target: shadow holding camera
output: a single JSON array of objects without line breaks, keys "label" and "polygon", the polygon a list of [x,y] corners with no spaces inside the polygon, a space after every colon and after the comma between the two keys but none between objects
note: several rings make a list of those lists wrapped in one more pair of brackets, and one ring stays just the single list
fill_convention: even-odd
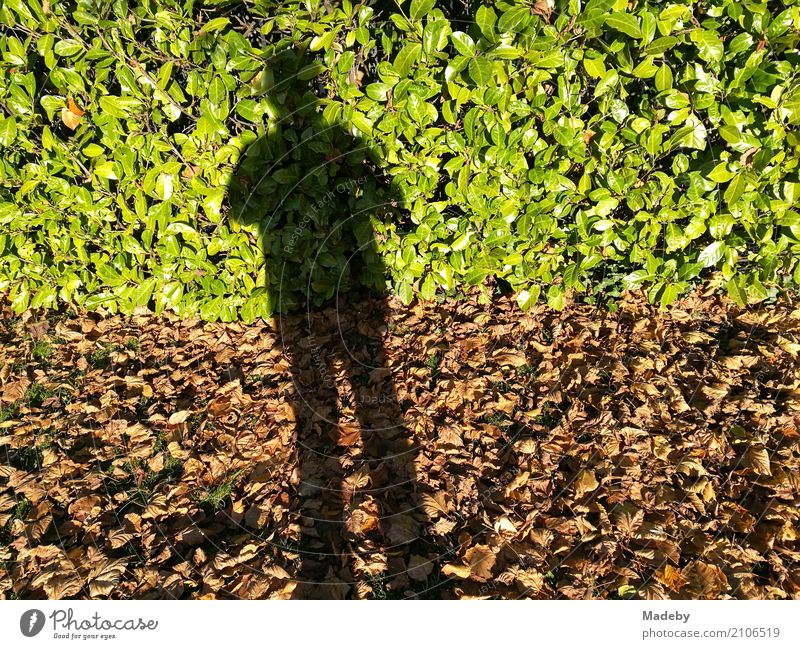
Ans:
[{"label": "shadow holding camera", "polygon": [[265,261],[257,292],[274,306],[277,335],[291,369],[293,389],[288,396],[296,422],[297,472],[293,480],[295,492],[291,508],[298,516],[299,532],[296,598],[339,598],[368,596],[376,581],[399,592],[408,584],[401,548],[420,539],[426,522],[420,504],[414,462],[417,452],[412,434],[405,427],[385,343],[392,317],[386,274],[372,228],[372,218],[389,219],[403,202],[372,160],[369,148],[337,124],[324,124],[311,103],[253,142],[242,155],[229,186],[228,211],[231,221],[255,228],[260,239]]}]

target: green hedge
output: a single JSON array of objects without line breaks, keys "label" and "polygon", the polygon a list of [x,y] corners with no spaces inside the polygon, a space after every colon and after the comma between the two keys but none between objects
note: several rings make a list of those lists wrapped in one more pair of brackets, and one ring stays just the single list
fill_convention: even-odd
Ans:
[{"label": "green hedge", "polygon": [[[354,239],[361,245],[374,233],[375,253],[367,262],[373,281],[383,264],[403,301],[451,293],[494,277],[528,307],[540,298],[559,309],[570,292],[591,300],[643,285],[651,299],[666,305],[693,283],[714,276],[738,302],[765,299],[783,283],[800,280],[800,233],[797,124],[800,119],[799,5],[718,0],[676,3],[619,0],[555,1],[487,0],[469,7],[426,0],[354,3],[331,0],[230,2],[74,2],[3,0],[0,43],[0,147],[0,292],[8,292],[16,310],[65,302],[129,312],[140,305],[227,320],[271,315],[281,275],[317,303],[334,293],[332,277],[344,268]],[[243,177],[249,205],[271,218],[236,218],[231,203]],[[350,215],[360,214],[347,236],[330,236],[345,204]],[[325,203],[342,181],[368,179]]]}]

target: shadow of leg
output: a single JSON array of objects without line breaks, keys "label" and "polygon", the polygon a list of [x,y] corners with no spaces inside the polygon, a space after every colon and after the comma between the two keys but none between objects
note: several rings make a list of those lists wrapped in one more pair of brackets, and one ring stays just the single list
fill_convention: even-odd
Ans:
[{"label": "shadow of leg", "polygon": [[[418,449],[412,434],[405,425],[384,340],[391,322],[390,303],[386,296],[362,305],[361,314],[358,309],[350,310],[358,319],[353,330],[342,337],[349,356],[356,365],[349,370],[353,389],[355,412],[361,432],[360,464],[368,469],[368,487],[365,491],[355,485],[351,499],[366,512],[352,522],[351,535],[359,532],[358,526],[369,527],[373,511],[379,512],[381,557],[376,558],[375,565],[364,567],[368,575],[380,559],[386,562],[384,574],[386,585],[396,590],[406,585],[405,562],[393,560],[404,553],[404,546],[417,540],[422,532],[423,518],[417,488],[418,483],[415,465]],[[351,485],[344,482],[343,493],[348,497]]]},{"label": "shadow of leg", "polygon": [[326,314],[321,311],[303,316],[281,317],[279,334],[291,364],[294,391],[290,399],[296,422],[295,448],[297,455],[297,471],[293,483],[296,493],[291,509],[299,514],[300,537],[298,550],[300,562],[297,578],[300,584],[294,595],[301,598],[334,596],[335,589],[326,587],[326,576],[331,568],[334,575],[340,573],[334,560],[343,553],[340,542],[342,513],[339,483],[339,397],[330,369],[327,346],[332,338],[325,325]]},{"label": "shadow of leg", "polygon": [[298,472],[296,485],[301,529],[298,598],[370,597],[375,588],[398,590],[407,585],[402,547],[418,539],[424,526],[417,496],[414,442],[403,421],[384,344],[390,320],[386,295],[339,294],[334,305],[308,311],[305,316],[280,317],[282,342],[291,359],[295,388],[292,403],[297,425]]}]

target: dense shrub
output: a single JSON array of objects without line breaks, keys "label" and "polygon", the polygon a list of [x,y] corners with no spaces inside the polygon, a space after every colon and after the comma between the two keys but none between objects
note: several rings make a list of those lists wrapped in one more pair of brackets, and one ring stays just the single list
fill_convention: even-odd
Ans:
[{"label": "dense shrub", "polygon": [[[651,300],[667,304],[692,284],[713,274],[737,301],[765,299],[781,282],[800,279],[800,233],[797,124],[800,119],[798,35],[800,11],[794,2],[685,2],[488,0],[470,6],[424,0],[356,4],[331,0],[230,2],[57,2],[7,0],[2,4],[0,162],[0,291],[9,292],[16,309],[67,302],[130,311],[138,305],[227,320],[270,315],[278,273],[270,250],[290,250],[292,290],[303,290],[313,265],[322,263],[332,277],[343,269],[354,237],[328,237],[345,202],[350,214],[366,214],[353,229],[360,246],[371,229],[396,291],[406,302],[498,278],[526,308],[542,295],[557,309],[570,291],[591,299],[629,287],[645,286]],[[234,218],[227,187],[247,165],[261,173],[247,204],[269,218]],[[335,201],[319,201],[347,178],[359,174],[369,180]],[[336,284],[318,276],[309,283],[314,301],[331,296]]]}]

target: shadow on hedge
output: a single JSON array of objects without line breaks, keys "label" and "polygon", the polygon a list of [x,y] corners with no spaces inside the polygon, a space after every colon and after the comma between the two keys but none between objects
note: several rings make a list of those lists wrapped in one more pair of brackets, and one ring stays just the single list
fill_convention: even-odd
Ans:
[{"label": "shadow on hedge", "polygon": [[[383,342],[391,317],[384,267],[375,240],[370,218],[390,215],[402,202],[371,159],[371,149],[337,124],[327,124],[311,104],[292,114],[248,147],[232,177],[228,198],[230,219],[258,231],[265,259],[263,287],[276,312],[277,335],[289,361],[294,390],[288,395],[296,420],[297,476],[292,511],[299,514],[300,535],[296,598],[336,598],[356,595],[354,585],[376,571],[389,553],[421,538],[425,521],[418,495],[414,461],[416,450],[411,433],[406,429]],[[404,562],[386,564],[380,580],[400,589],[406,582]]]}]

